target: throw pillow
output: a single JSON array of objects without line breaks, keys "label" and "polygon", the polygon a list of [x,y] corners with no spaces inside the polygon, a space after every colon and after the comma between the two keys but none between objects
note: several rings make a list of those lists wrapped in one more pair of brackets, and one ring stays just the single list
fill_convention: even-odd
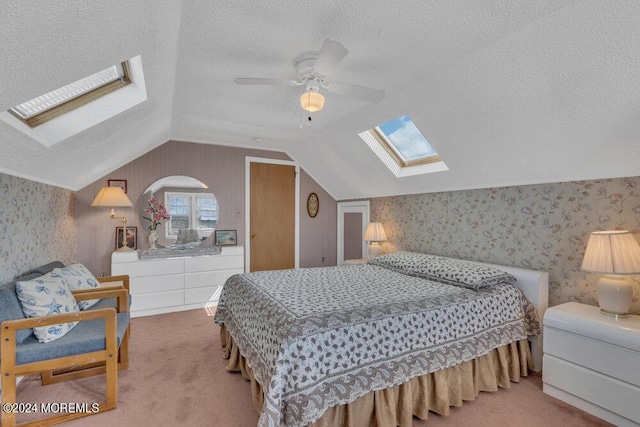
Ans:
[{"label": "throw pillow", "polygon": [[[28,317],[38,317],[75,312],[79,312],[79,308],[73,295],[65,279],[52,272],[26,282],[18,280],[16,284],[16,293],[21,304],[24,314]],[[44,326],[34,327],[34,333],[40,342],[46,343],[62,337],[72,329],[79,322],[70,322]]]},{"label": "throw pillow", "polygon": [[[71,290],[74,291],[88,289],[94,289],[98,287],[99,283],[97,280],[85,266],[80,263],[73,263],[67,267],[61,268],[55,268],[52,272],[60,276],[66,280]],[[85,310],[97,303],[100,299],[96,299],[92,300],[88,300],[78,301],[78,305],[81,310]]]}]

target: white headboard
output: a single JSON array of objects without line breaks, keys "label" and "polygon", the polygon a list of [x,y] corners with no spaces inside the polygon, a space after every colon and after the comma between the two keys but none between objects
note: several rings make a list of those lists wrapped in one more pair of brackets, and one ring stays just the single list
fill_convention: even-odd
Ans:
[{"label": "white headboard", "polygon": [[[548,288],[549,276],[548,272],[544,272],[500,265],[476,262],[478,264],[486,265],[503,270],[513,275],[517,279],[515,285],[522,290],[531,303],[537,308],[540,322],[543,320],[544,313],[548,307]],[[543,349],[542,346],[542,324],[540,335],[529,337],[534,364],[535,366],[534,371],[539,372],[542,368]]]}]

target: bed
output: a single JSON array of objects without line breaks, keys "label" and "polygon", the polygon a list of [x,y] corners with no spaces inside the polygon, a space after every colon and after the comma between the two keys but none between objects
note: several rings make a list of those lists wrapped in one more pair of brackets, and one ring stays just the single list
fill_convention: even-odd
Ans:
[{"label": "bed", "polygon": [[548,273],[408,252],[396,252],[380,256],[363,265],[256,272],[232,276],[224,285],[215,318],[220,330],[225,357],[229,358],[228,370],[239,371],[251,382],[254,405],[260,413],[259,426],[412,425],[413,415],[425,420],[430,410],[447,416],[450,406],[460,406],[464,400],[473,400],[481,390],[494,391],[527,374],[528,369],[540,370],[542,354],[539,320],[547,306]]}]

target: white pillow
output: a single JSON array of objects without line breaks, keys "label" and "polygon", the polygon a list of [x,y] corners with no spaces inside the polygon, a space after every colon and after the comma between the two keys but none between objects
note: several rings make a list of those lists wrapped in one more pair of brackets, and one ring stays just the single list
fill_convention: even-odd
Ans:
[{"label": "white pillow", "polygon": [[[65,279],[55,273],[51,272],[37,278],[27,281],[17,281],[16,286],[16,293],[21,304],[23,311],[27,317],[40,317],[55,314],[62,314],[75,312],[79,312],[79,308],[73,295]],[[71,322],[44,326],[34,327],[34,333],[40,342],[46,343],[62,337],[72,329],[79,322]]]},{"label": "white pillow", "polygon": [[[51,272],[60,276],[66,280],[71,290],[74,291],[88,289],[94,289],[98,287],[99,283],[97,280],[85,266],[79,263],[74,263],[64,268],[56,268]],[[85,310],[97,303],[100,299],[96,299],[92,300],[88,300],[78,301],[78,305],[81,310]]]}]

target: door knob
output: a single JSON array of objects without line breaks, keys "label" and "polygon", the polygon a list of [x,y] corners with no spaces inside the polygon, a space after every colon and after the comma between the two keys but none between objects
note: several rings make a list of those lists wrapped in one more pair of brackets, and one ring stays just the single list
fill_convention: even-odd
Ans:
[{"label": "door knob", "polygon": [[250,238],[251,236],[251,240],[252,239],[256,238],[258,236],[255,234],[251,234]]}]

